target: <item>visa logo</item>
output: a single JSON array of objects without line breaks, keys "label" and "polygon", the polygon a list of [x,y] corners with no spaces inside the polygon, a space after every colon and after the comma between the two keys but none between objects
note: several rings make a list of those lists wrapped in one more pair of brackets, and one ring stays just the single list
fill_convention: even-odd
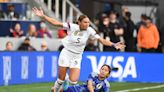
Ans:
[{"label": "visa logo", "polygon": [[96,56],[87,55],[89,56],[85,56],[91,61],[92,71],[95,72],[99,72],[100,69],[103,64],[107,64],[112,67],[118,68],[118,70],[117,71],[113,71],[110,76],[110,77],[117,78],[124,78],[129,77],[129,76],[133,78],[137,78],[137,73],[136,68],[135,57],[131,56],[130,56],[125,60],[124,56],[114,56],[116,57],[110,56],[101,56],[99,60],[98,60]]}]

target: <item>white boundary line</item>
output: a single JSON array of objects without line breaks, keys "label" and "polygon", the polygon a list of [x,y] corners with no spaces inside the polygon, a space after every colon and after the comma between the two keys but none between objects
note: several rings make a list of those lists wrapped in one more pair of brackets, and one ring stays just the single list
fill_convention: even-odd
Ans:
[{"label": "white boundary line", "polygon": [[116,91],[114,92],[130,92],[135,91],[144,90],[155,89],[164,87],[164,85],[159,85],[157,86],[145,87],[141,88],[137,88],[124,90]]}]

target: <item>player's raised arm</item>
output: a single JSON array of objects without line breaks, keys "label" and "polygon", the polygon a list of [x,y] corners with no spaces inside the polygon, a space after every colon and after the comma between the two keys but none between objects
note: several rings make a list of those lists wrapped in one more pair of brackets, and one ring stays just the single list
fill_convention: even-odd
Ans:
[{"label": "player's raised arm", "polygon": [[124,43],[120,42],[114,43],[105,39],[101,38],[98,38],[98,41],[104,45],[108,46],[112,46],[116,48],[117,49],[121,49],[125,48],[125,47]]},{"label": "player's raised arm", "polygon": [[54,25],[57,26],[63,27],[63,23],[54,19],[47,16],[46,16],[41,8],[39,9],[35,7],[31,9],[34,11],[33,12],[38,16],[41,18],[45,19],[45,20]]}]

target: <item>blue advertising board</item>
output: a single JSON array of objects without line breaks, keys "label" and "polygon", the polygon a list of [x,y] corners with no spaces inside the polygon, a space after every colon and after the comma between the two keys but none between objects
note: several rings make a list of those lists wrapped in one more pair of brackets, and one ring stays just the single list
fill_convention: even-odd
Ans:
[{"label": "blue advertising board", "polygon": [[[160,82],[164,83],[164,67],[163,69],[164,61],[164,54],[154,54],[128,53],[124,53],[116,52],[118,53],[110,52],[84,52],[82,61],[81,66],[81,71],[79,81],[86,81],[88,76],[91,72],[98,72],[101,67],[103,64],[107,64],[111,66],[112,67],[116,67],[119,69],[116,71],[112,71],[112,72],[109,78],[109,81],[113,81],[140,82]],[[52,82],[56,80],[57,76],[57,61],[59,53],[57,52],[0,52],[0,85],[22,84],[24,84],[38,82]]]}]

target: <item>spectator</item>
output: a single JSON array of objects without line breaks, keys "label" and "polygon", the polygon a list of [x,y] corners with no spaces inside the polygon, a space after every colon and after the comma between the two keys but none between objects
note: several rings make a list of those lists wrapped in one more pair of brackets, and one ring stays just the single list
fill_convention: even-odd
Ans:
[{"label": "spectator", "polygon": [[31,38],[26,37],[23,43],[19,46],[18,50],[21,51],[36,51],[36,49],[35,48],[31,46],[30,39]]},{"label": "spectator", "polygon": [[14,5],[10,4],[7,6],[7,10],[6,14],[8,19],[15,20],[19,19],[19,14],[18,13],[14,11]]},{"label": "spectator", "polygon": [[23,31],[21,29],[21,25],[18,23],[16,23],[14,29],[10,29],[11,35],[11,37],[19,38],[19,37],[23,36]]},{"label": "spectator", "polygon": [[130,12],[129,11],[128,7],[124,6],[126,7],[122,7],[122,17],[124,18],[126,16],[126,12]]},{"label": "spectator", "polygon": [[104,25],[104,21],[106,21],[107,24],[107,22],[109,17],[108,16],[106,13],[100,13],[97,15],[97,19],[95,19],[95,24],[98,26],[99,32],[103,32]]},{"label": "spectator", "polygon": [[[117,17],[117,13],[115,11],[111,11],[110,15],[109,16],[110,20],[109,27],[110,31],[108,35],[109,35],[108,41],[109,40],[115,43],[118,42],[119,42],[122,40],[120,39],[123,34],[123,29],[122,25],[118,22]],[[102,51],[120,51],[114,48],[114,47],[104,46],[104,50]]]},{"label": "spectator", "polygon": [[[105,17],[104,15],[104,18],[102,20],[102,24],[99,24],[102,26],[99,26],[99,31],[103,38],[109,40],[110,40],[109,37],[110,39],[109,35],[111,31],[109,27],[110,23],[110,20],[108,16]],[[108,51],[108,47],[107,46],[103,46],[103,51]]]},{"label": "spectator", "polygon": [[88,40],[88,43],[85,48],[85,51],[98,51],[98,47],[94,44],[95,42],[95,40]]},{"label": "spectator", "polygon": [[63,29],[59,29],[58,32],[58,38],[64,38],[67,34],[67,30]]},{"label": "spectator", "polygon": [[30,24],[28,27],[28,31],[27,36],[30,37],[37,37],[36,26],[34,24]]},{"label": "spectator", "polygon": [[4,19],[5,18],[5,14],[2,10],[0,6],[0,19]]},{"label": "spectator", "polygon": [[37,31],[37,37],[42,38],[52,38],[52,36],[47,29],[47,27],[45,23],[43,22],[41,22],[40,25],[41,29]]},{"label": "spectator", "polygon": [[161,52],[164,53],[164,30],[163,32],[164,28],[164,25],[160,30],[161,43]]},{"label": "spectator", "polygon": [[103,33],[104,35],[104,37],[109,36],[110,28],[109,30],[109,25],[110,21],[109,16],[108,18],[107,16],[103,18],[103,21],[101,26],[99,26],[99,31]]},{"label": "spectator", "polygon": [[141,25],[141,27],[139,29],[138,36],[138,40],[137,38],[138,42],[138,47],[142,49],[140,50],[143,52],[155,52],[156,48],[157,49],[159,42],[159,35],[158,30],[156,26],[157,25],[155,25],[151,22],[151,18],[149,17],[147,17],[145,21],[145,25]]},{"label": "spectator", "polygon": [[126,7],[122,7],[121,12],[121,13],[118,18],[119,23],[122,25],[123,25],[124,29],[126,27],[126,23],[124,18],[126,17],[126,12],[130,12],[129,11],[128,7],[124,6]]},{"label": "spectator", "polygon": [[125,15],[124,20],[126,24],[126,27],[124,29],[124,37],[126,48],[125,46],[125,51],[126,51],[130,52],[135,51],[136,43],[135,42],[135,38],[133,37],[133,33],[135,29],[135,27],[134,23],[131,19],[131,13],[130,12],[126,12]]},{"label": "spectator", "polygon": [[46,41],[42,41],[41,44],[41,51],[50,51],[48,48],[47,42]]},{"label": "spectator", "polygon": [[141,19],[136,25],[137,32],[138,32],[141,25],[145,25],[145,21],[147,17],[147,15],[145,14],[141,14],[140,19]]},{"label": "spectator", "polygon": [[2,2],[8,2],[10,0],[0,0],[0,4]]},{"label": "spectator", "polygon": [[5,52],[6,51],[13,51],[13,43],[11,41],[7,41],[6,46]]}]

